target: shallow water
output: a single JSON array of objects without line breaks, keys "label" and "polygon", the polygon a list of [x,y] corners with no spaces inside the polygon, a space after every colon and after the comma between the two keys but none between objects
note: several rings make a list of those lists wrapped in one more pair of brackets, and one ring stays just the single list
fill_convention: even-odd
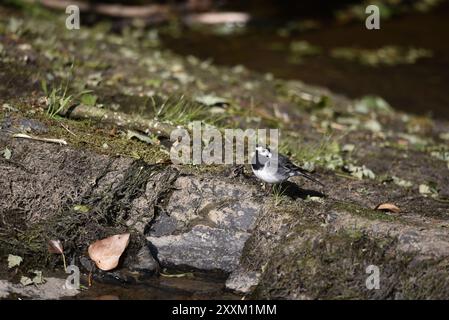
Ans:
[{"label": "shallow water", "polygon": [[92,286],[72,299],[105,300],[183,300],[228,299],[233,300],[242,298],[225,290],[223,281],[201,278],[174,278],[152,277],[147,280],[136,284],[119,284],[94,282]]},{"label": "shallow water", "polygon": [[[279,36],[276,31],[279,27],[271,20],[264,21],[259,19],[242,34],[221,36],[202,31],[184,31],[181,37],[174,38],[166,35],[162,38],[166,46],[178,53],[185,55],[191,54],[203,59],[211,58],[215,63],[223,65],[244,65],[251,69],[263,72],[269,72],[280,78],[301,80],[308,83],[327,87],[336,92],[342,93],[354,98],[369,94],[375,94],[381,96],[397,109],[419,114],[425,114],[449,119],[449,44],[448,40],[449,20],[449,5],[445,6],[426,14],[415,13],[382,21],[380,30],[367,30],[363,22],[339,26],[325,17],[318,18],[323,25],[320,29],[301,33],[287,38]],[[414,64],[372,67],[330,57],[328,53],[332,48],[353,46],[370,49],[378,48],[387,45],[392,45],[430,49],[433,53],[433,57],[420,59]],[[322,53],[315,56],[305,57],[303,63],[293,64],[288,62],[288,43],[296,40],[304,40],[322,49]],[[282,50],[273,50],[273,45],[286,47]]]},{"label": "shallow water", "polygon": [[[117,272],[105,273],[106,277],[96,274],[89,282],[87,274],[81,274],[80,284],[81,286],[80,293],[75,296],[69,297],[62,297],[63,300],[223,300],[238,300],[242,299],[242,295],[236,294],[225,288],[225,283],[226,277],[212,272],[187,272],[185,273],[173,271],[159,275],[145,275],[131,272],[124,270]],[[65,280],[67,275],[60,271],[44,271],[44,278],[53,277]],[[11,273],[4,270],[0,272],[0,279],[6,279],[14,283],[18,283],[18,278]],[[32,299],[28,296],[17,293],[12,293],[5,299],[12,300],[22,299],[25,300]],[[42,293],[42,297],[46,297],[46,293]]]}]

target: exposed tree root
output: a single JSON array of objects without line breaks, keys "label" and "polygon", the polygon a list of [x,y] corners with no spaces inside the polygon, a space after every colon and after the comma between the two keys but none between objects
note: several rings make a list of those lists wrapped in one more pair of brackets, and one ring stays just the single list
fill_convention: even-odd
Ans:
[{"label": "exposed tree root", "polygon": [[66,117],[74,119],[89,119],[108,124],[112,124],[130,129],[138,130],[144,132],[150,132],[156,134],[161,137],[165,137],[169,138],[172,131],[176,129],[176,126],[153,119],[149,119],[136,115],[132,115],[120,112],[111,111],[107,109],[90,107],[81,104],[66,110],[61,111],[60,115]]}]

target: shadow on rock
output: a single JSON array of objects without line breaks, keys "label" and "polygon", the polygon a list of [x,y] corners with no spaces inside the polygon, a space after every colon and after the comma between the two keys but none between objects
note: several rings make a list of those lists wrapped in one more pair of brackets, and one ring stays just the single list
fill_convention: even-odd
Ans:
[{"label": "shadow on rock", "polygon": [[287,196],[295,200],[299,198],[302,199],[306,199],[308,196],[313,197],[325,197],[326,195],[318,191],[314,190],[304,189],[300,188],[297,184],[294,183],[289,181],[284,181],[281,185],[283,195]]}]

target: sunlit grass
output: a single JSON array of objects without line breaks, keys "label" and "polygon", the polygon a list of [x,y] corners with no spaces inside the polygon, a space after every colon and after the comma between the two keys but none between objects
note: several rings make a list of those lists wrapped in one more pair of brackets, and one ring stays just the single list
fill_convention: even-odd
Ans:
[{"label": "sunlit grass", "polygon": [[70,105],[73,100],[73,96],[67,93],[68,87],[68,82],[66,82],[65,86],[60,86],[56,88],[52,88],[51,91],[48,88],[45,80],[41,83],[46,99],[46,106],[47,104],[46,114],[51,118],[57,118],[61,111],[65,109]]},{"label": "sunlit grass", "polygon": [[183,96],[179,97],[171,97],[159,104],[153,98],[151,102],[155,119],[159,121],[172,123],[178,125],[187,125],[194,121],[202,121],[211,125],[217,125],[224,118],[219,115],[214,115],[209,112],[208,107],[189,100]]},{"label": "sunlit grass", "polygon": [[287,189],[283,188],[282,184],[275,184],[274,186],[273,184],[271,191],[272,191],[272,195],[274,200],[275,206],[279,206],[282,202],[284,199],[284,197],[286,190]]},{"label": "sunlit grass", "polygon": [[279,147],[279,152],[288,156],[295,162],[309,170],[313,170],[315,165],[318,165],[326,167],[330,169],[335,169],[344,164],[340,154],[341,149],[338,138],[331,135],[327,135],[322,137],[319,141],[311,143],[304,143],[297,137],[287,136],[281,140]]}]

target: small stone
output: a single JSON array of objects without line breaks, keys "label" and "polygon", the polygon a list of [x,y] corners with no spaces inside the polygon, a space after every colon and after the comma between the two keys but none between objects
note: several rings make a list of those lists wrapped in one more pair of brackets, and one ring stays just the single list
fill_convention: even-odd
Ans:
[{"label": "small stone", "polygon": [[242,269],[238,269],[232,273],[229,277],[226,282],[226,288],[242,293],[247,293],[251,291],[258,283],[261,275],[259,272],[251,271],[246,271]]},{"label": "small stone", "polygon": [[355,145],[351,144],[346,144],[342,147],[342,151],[345,152],[351,152],[355,149]]},{"label": "small stone", "polygon": [[159,268],[159,265],[152,255],[149,248],[145,246],[140,249],[136,256],[136,262],[130,264],[129,266],[130,270],[137,271],[139,271],[147,273],[153,273],[158,272]]},{"label": "small stone", "polygon": [[382,129],[382,127],[380,123],[376,120],[368,120],[364,125],[365,128],[373,132],[380,132]]},{"label": "small stone", "polygon": [[430,194],[431,192],[430,188],[429,186],[424,184],[420,184],[419,187],[419,193],[424,194]]}]

